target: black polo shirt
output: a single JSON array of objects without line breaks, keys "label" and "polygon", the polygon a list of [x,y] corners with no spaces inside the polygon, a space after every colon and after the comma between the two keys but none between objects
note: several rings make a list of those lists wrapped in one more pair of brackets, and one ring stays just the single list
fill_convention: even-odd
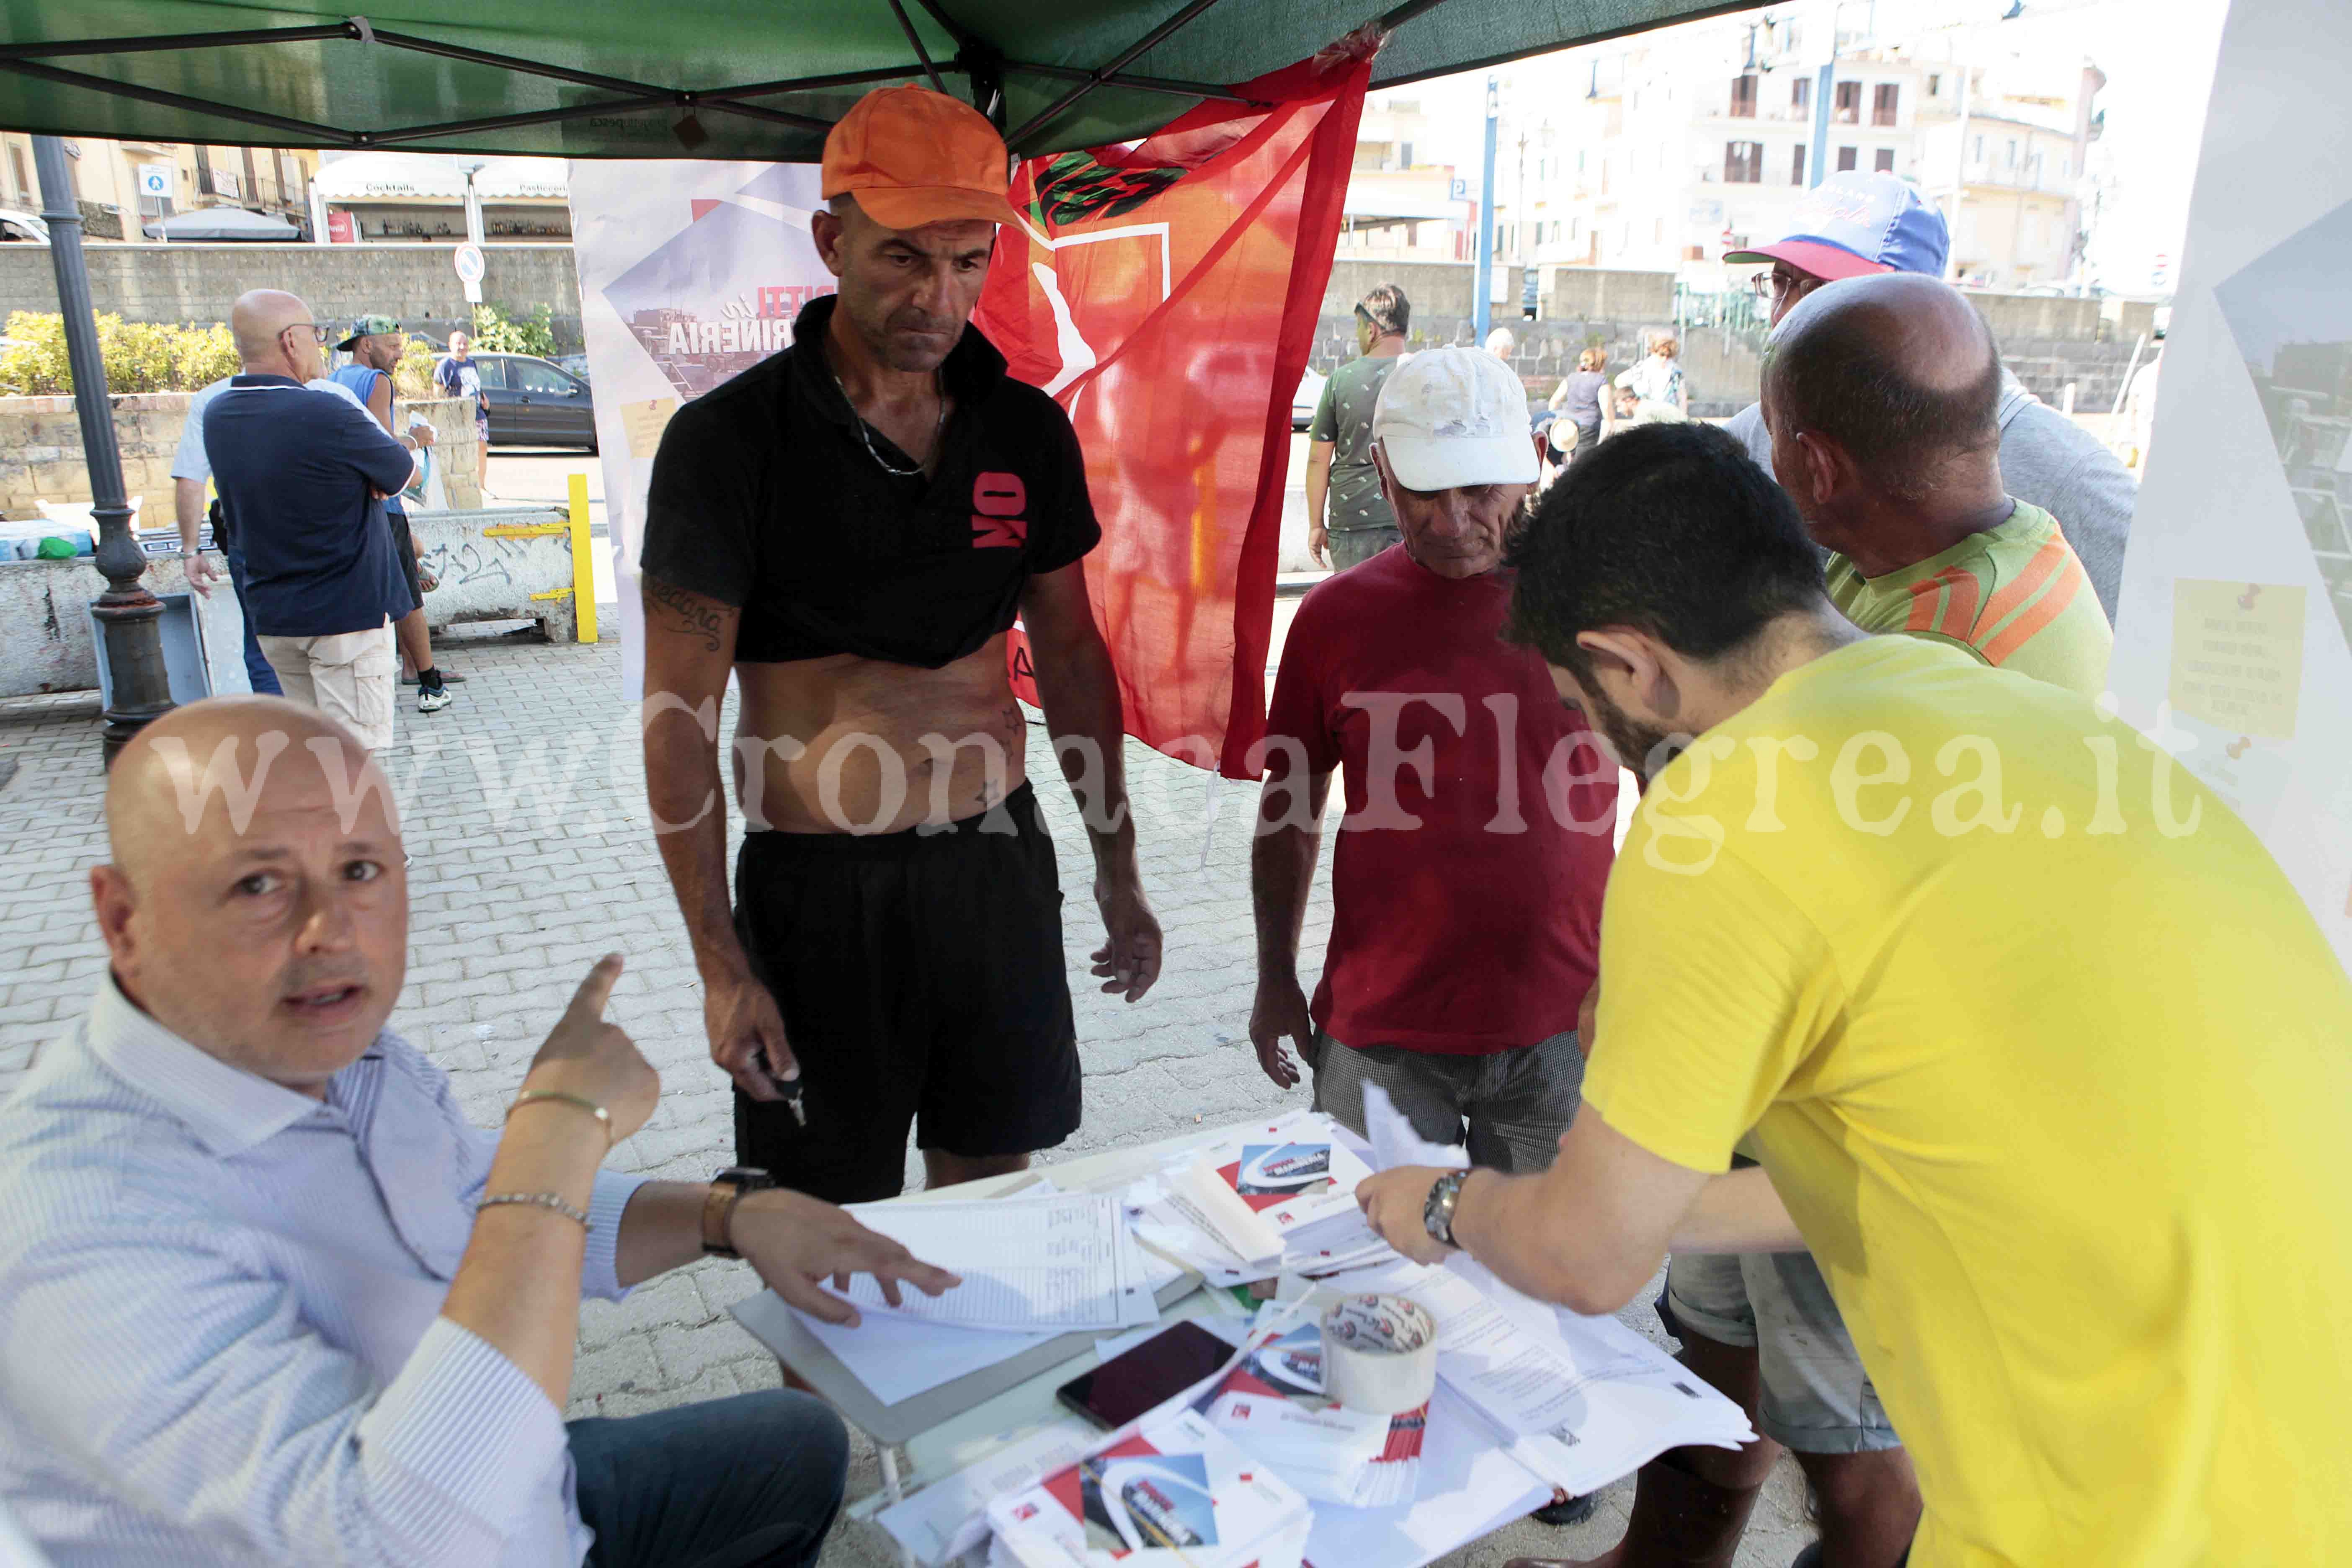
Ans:
[{"label": "black polo shirt", "polygon": [[221,503],[245,559],[246,579],[239,595],[256,633],[268,636],[315,637],[373,629],[412,608],[378,492],[397,493],[415,473],[415,458],[354,402],[278,375],[238,374],[203,410],[202,437]]},{"label": "black polo shirt", "polygon": [[934,669],[972,654],[1013,625],[1027,579],[1077,562],[1100,540],[1076,438],[1062,408],[1043,392],[1007,375],[1004,357],[970,325],[940,367],[953,406],[934,477],[892,475],[882,465],[911,469],[914,460],[856,417],[820,350],[835,300],[829,295],[811,301],[794,321],[795,343],[680,408],[664,433],[650,482],[641,568],[647,575],[742,610],[735,654],[740,662],[788,662],[843,653]]}]

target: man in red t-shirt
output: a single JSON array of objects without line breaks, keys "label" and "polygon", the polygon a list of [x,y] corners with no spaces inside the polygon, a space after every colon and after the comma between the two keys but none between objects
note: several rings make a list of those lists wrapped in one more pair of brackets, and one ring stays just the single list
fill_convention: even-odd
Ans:
[{"label": "man in red t-shirt", "polygon": [[[1285,1089],[1299,1081],[1285,1037],[1314,1069],[1316,1105],[1361,1133],[1364,1083],[1378,1083],[1425,1139],[1466,1145],[1474,1162],[1519,1173],[1547,1169],[1579,1103],[1583,1061],[1575,1032],[1580,1004],[1594,980],[1601,896],[1612,857],[1618,769],[1577,714],[1560,704],[1541,660],[1498,639],[1510,589],[1498,572],[1505,536],[1537,475],[1523,386],[1501,361],[1481,350],[1449,348],[1415,353],[1388,377],[1372,419],[1373,452],[1402,541],[1307,595],[1288,634],[1273,699],[1252,875],[1259,971],[1249,1032],[1266,1076]],[[1331,773],[1344,763],[1346,808],[1335,853],[1333,923],[1311,1011],[1297,977],[1298,945]]]}]

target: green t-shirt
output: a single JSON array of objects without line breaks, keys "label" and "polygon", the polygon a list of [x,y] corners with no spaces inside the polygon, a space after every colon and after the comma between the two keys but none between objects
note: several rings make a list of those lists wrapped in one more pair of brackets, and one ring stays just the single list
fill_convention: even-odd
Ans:
[{"label": "green t-shirt", "polygon": [[1371,417],[1382,385],[1401,356],[1361,357],[1340,367],[1328,380],[1309,426],[1309,440],[1334,442],[1326,527],[1332,532],[1395,528],[1394,515],[1381,489],[1379,476],[1372,456]]},{"label": "green t-shirt", "polygon": [[1864,578],[1848,558],[1832,553],[1827,566],[1828,594],[1837,607],[1861,628],[1878,633],[1905,632],[1968,647],[1984,661],[2095,698],[2105,689],[2113,632],[2084,568],[2050,513],[2020,500],[2010,519],[1916,564],[1874,578]]}]

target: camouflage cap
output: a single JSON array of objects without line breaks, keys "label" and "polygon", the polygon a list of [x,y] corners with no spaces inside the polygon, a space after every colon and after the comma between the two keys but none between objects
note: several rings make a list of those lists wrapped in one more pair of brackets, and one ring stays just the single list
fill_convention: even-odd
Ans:
[{"label": "camouflage cap", "polygon": [[334,346],[337,350],[349,352],[360,339],[370,336],[402,332],[404,329],[396,319],[383,315],[369,315],[354,319],[348,335]]}]

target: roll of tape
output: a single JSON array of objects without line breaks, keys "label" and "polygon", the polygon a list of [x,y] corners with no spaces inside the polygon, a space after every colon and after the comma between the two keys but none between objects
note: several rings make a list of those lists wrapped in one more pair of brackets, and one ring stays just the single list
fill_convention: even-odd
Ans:
[{"label": "roll of tape", "polygon": [[1433,1392],[1437,1371],[1437,1328],[1430,1313],[1417,1303],[1400,1296],[1365,1293],[1346,1297],[1327,1310],[1321,1322],[1325,1394],[1346,1408],[1381,1415],[1412,1411],[1429,1402]]}]

